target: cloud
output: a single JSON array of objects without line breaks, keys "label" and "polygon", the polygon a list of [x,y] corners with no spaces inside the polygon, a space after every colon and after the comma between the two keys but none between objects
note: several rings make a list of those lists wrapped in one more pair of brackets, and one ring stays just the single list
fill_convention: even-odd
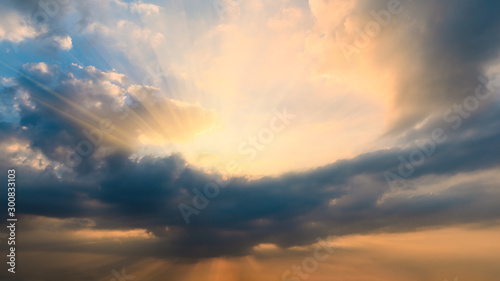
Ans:
[{"label": "cloud", "polygon": [[69,35],[72,28],[66,20],[71,16],[77,18],[72,9],[71,1],[51,1],[24,0],[10,3],[5,5],[0,13],[2,20],[0,20],[0,42],[5,40],[11,42],[15,53],[19,54],[34,47],[36,51],[31,50],[31,52],[47,54],[53,54],[61,50],[69,51],[72,47],[72,39]]},{"label": "cloud", "polygon": [[8,41],[14,43],[19,43],[23,41],[28,39],[32,39],[40,35],[44,31],[42,30],[38,31],[27,22],[21,15],[14,12],[2,12],[0,15],[2,19],[0,21],[0,42],[4,41]]},{"label": "cloud", "polygon": [[130,10],[133,12],[146,16],[158,15],[161,8],[157,5],[152,4],[148,3],[144,3],[141,1],[137,2],[130,3]]},{"label": "cloud", "polygon": [[63,50],[71,50],[72,46],[73,48],[72,41],[72,40],[70,36],[62,37],[57,36],[55,37],[54,38],[55,43],[56,41],[58,47]]}]

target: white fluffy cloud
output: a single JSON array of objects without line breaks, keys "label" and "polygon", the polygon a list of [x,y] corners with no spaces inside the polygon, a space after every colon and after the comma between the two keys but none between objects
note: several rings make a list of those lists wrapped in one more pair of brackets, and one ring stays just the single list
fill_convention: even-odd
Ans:
[{"label": "white fluffy cloud", "polygon": [[159,14],[160,8],[159,6],[153,4],[145,3],[144,3],[141,1],[137,3],[131,3],[130,6],[130,10],[133,12],[143,15],[148,16],[155,15]]},{"label": "white fluffy cloud", "polygon": [[33,38],[43,33],[45,30],[37,30],[29,24],[29,22],[19,14],[12,12],[0,12],[0,42],[4,41],[8,41],[14,43],[18,43],[24,40]]},{"label": "white fluffy cloud", "polygon": [[57,47],[63,50],[71,50],[72,46],[73,48],[72,42],[72,38],[69,36],[55,36],[53,37],[55,44],[56,42]]}]

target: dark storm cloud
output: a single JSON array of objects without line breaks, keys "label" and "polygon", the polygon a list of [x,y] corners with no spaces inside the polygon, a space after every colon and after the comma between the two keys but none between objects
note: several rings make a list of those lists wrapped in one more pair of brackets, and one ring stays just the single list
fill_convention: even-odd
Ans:
[{"label": "dark storm cloud", "polygon": [[[399,112],[397,119],[393,121],[390,133],[402,133],[434,114],[441,115],[443,106],[447,107],[473,93],[478,81],[477,77],[485,74],[485,69],[491,62],[499,58],[500,36],[500,19],[496,13],[500,8],[500,3],[495,1],[480,1],[464,0],[456,1],[449,0],[445,1],[414,1],[405,4],[405,9],[399,16],[400,20],[393,25],[394,29],[390,36],[391,40],[381,42],[378,47],[381,65],[392,61],[393,57],[387,51],[397,49],[401,53],[393,59],[403,58],[396,71],[399,78],[397,89],[397,94],[394,106]],[[378,3],[387,1],[374,1]]]}]

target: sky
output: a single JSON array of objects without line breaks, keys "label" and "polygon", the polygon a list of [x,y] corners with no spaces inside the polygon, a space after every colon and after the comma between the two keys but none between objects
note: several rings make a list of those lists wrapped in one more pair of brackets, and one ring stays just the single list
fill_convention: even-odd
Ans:
[{"label": "sky", "polygon": [[[500,4],[492,0],[371,0],[149,0],[30,0],[0,1],[0,170],[5,184],[11,169],[16,171],[16,274],[7,271],[5,254],[1,280],[116,280],[157,281],[305,280],[427,281],[498,280],[500,254],[500,156]],[[11,252],[5,228],[0,234],[2,254]],[[7,187],[0,194],[7,210]]]}]

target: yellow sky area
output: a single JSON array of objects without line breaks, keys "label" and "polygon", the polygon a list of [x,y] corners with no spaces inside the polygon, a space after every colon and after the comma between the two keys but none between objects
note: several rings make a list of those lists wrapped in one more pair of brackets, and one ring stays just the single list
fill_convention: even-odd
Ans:
[{"label": "yellow sky area", "polygon": [[[309,274],[308,280],[318,281],[337,280],[367,280],[371,281],[430,280],[443,281],[447,278],[452,281],[456,276],[460,280],[495,280],[500,271],[491,266],[500,258],[500,242],[497,238],[500,233],[500,228],[481,229],[455,227],[435,230],[426,230],[409,233],[357,236],[351,236],[339,239],[334,242],[339,248],[325,262],[318,262],[317,270]],[[179,272],[186,272],[184,276],[179,275],[177,280],[189,281],[194,280],[219,281],[246,280],[281,280],[283,272],[289,269],[294,265],[301,265],[304,258],[313,257],[314,253],[314,247],[296,252],[282,252],[273,256],[271,251],[276,250],[271,244],[259,245],[256,251],[267,252],[261,255],[243,257],[239,258],[219,258],[202,261],[193,265],[183,265],[178,267]],[[138,269],[137,276],[145,276],[149,275],[148,268]],[[166,271],[165,274],[157,273],[158,276],[169,276]],[[298,275],[289,275],[290,279]]]},{"label": "yellow sky area", "polygon": [[[218,116],[217,122],[196,134],[188,141],[175,143],[166,150],[159,141],[151,140],[141,153],[167,154],[172,151],[180,152],[194,165],[209,169],[214,169],[224,174],[236,174],[225,167],[232,161],[236,161],[241,169],[239,173],[254,176],[273,175],[292,170],[302,170],[316,167],[344,158],[350,158],[364,152],[387,147],[389,143],[377,140],[385,130],[390,114],[391,98],[394,94],[393,83],[396,74],[383,67],[377,67],[375,59],[361,60],[349,64],[331,36],[323,36],[332,26],[327,26],[328,11],[339,7],[318,7],[322,3],[313,3],[315,23],[308,25],[307,17],[309,12],[284,4],[273,14],[261,15],[268,5],[259,1],[252,1],[252,5],[244,6],[246,13],[253,15],[220,25],[196,40],[193,47],[184,49],[179,57],[163,57],[159,48],[156,53],[161,69],[172,69],[171,65],[183,66],[174,70],[182,73],[186,85],[182,97],[191,102],[199,102],[203,107],[214,111]],[[257,152],[254,158],[237,149],[243,142],[269,128],[269,123],[274,115],[273,110],[284,108],[295,116],[283,131],[275,132],[271,142],[252,146]],[[363,56],[370,57],[370,49],[367,49]],[[350,6],[345,6],[345,13],[349,12]]]},{"label": "yellow sky area", "polygon": [[[402,44],[412,44],[402,35],[394,32],[395,28],[391,26],[386,27],[356,54],[347,59],[337,43],[345,41],[351,43],[356,39],[353,26],[363,26],[372,19],[368,11],[350,16],[357,5],[358,1],[320,1],[310,0],[309,10],[300,8],[286,1],[267,3],[263,1],[241,2],[242,15],[234,19],[225,21],[206,32],[198,35],[191,46],[169,52],[163,51],[164,46],[158,45],[155,52],[160,69],[182,78],[177,95],[184,100],[195,103],[216,113],[218,122],[197,133],[189,141],[176,143],[167,150],[155,140],[142,153],[149,151],[160,154],[176,151],[185,155],[190,163],[204,168],[217,170],[224,174],[232,174],[225,168],[230,161],[238,161],[241,173],[254,176],[273,175],[292,170],[303,170],[327,164],[343,158],[350,158],[362,153],[392,146],[391,140],[380,139],[393,121],[400,113],[395,107],[395,98],[399,79],[406,77],[402,70],[409,61],[405,48],[395,49]],[[275,134],[274,139],[267,144],[250,161],[248,155],[238,152],[238,145],[269,127],[268,123],[273,116],[273,109],[284,107],[297,116],[284,130]],[[146,26],[156,31],[169,34],[169,44],[186,41],[184,33],[168,31],[160,18],[145,20]]]},{"label": "yellow sky area", "polygon": [[[500,269],[495,265],[500,258],[500,228],[496,222],[494,226],[486,227],[477,225],[459,226],[437,229],[429,229],[406,233],[361,235],[347,236],[334,240],[335,250],[325,261],[318,261],[318,268],[309,274],[308,280],[316,281],[341,280],[397,281],[404,280],[417,281],[424,280],[437,281],[452,280],[456,277],[460,280],[473,280],[494,281],[500,273]],[[192,264],[176,263],[166,260],[145,257],[141,258],[136,257],[135,262],[110,255],[46,252],[23,253],[23,260],[36,260],[37,266],[44,266],[46,272],[57,271],[64,275],[66,269],[71,268],[73,277],[79,263],[98,269],[100,277],[94,280],[110,281],[112,268],[119,271],[125,266],[127,274],[136,276],[137,280],[152,281],[171,279],[184,281],[199,280],[207,281],[260,280],[280,280],[283,273],[294,265],[301,266],[304,259],[314,256],[315,245],[294,248],[286,250],[280,249],[271,244],[263,244],[255,247],[252,255],[242,257],[205,259]],[[129,231],[125,231],[120,237],[124,238]],[[40,254],[46,257],[39,261]],[[100,239],[92,235],[91,239]],[[289,278],[298,276],[291,274]],[[128,247],[125,242],[122,247]],[[88,236],[80,238],[86,240]]]}]

